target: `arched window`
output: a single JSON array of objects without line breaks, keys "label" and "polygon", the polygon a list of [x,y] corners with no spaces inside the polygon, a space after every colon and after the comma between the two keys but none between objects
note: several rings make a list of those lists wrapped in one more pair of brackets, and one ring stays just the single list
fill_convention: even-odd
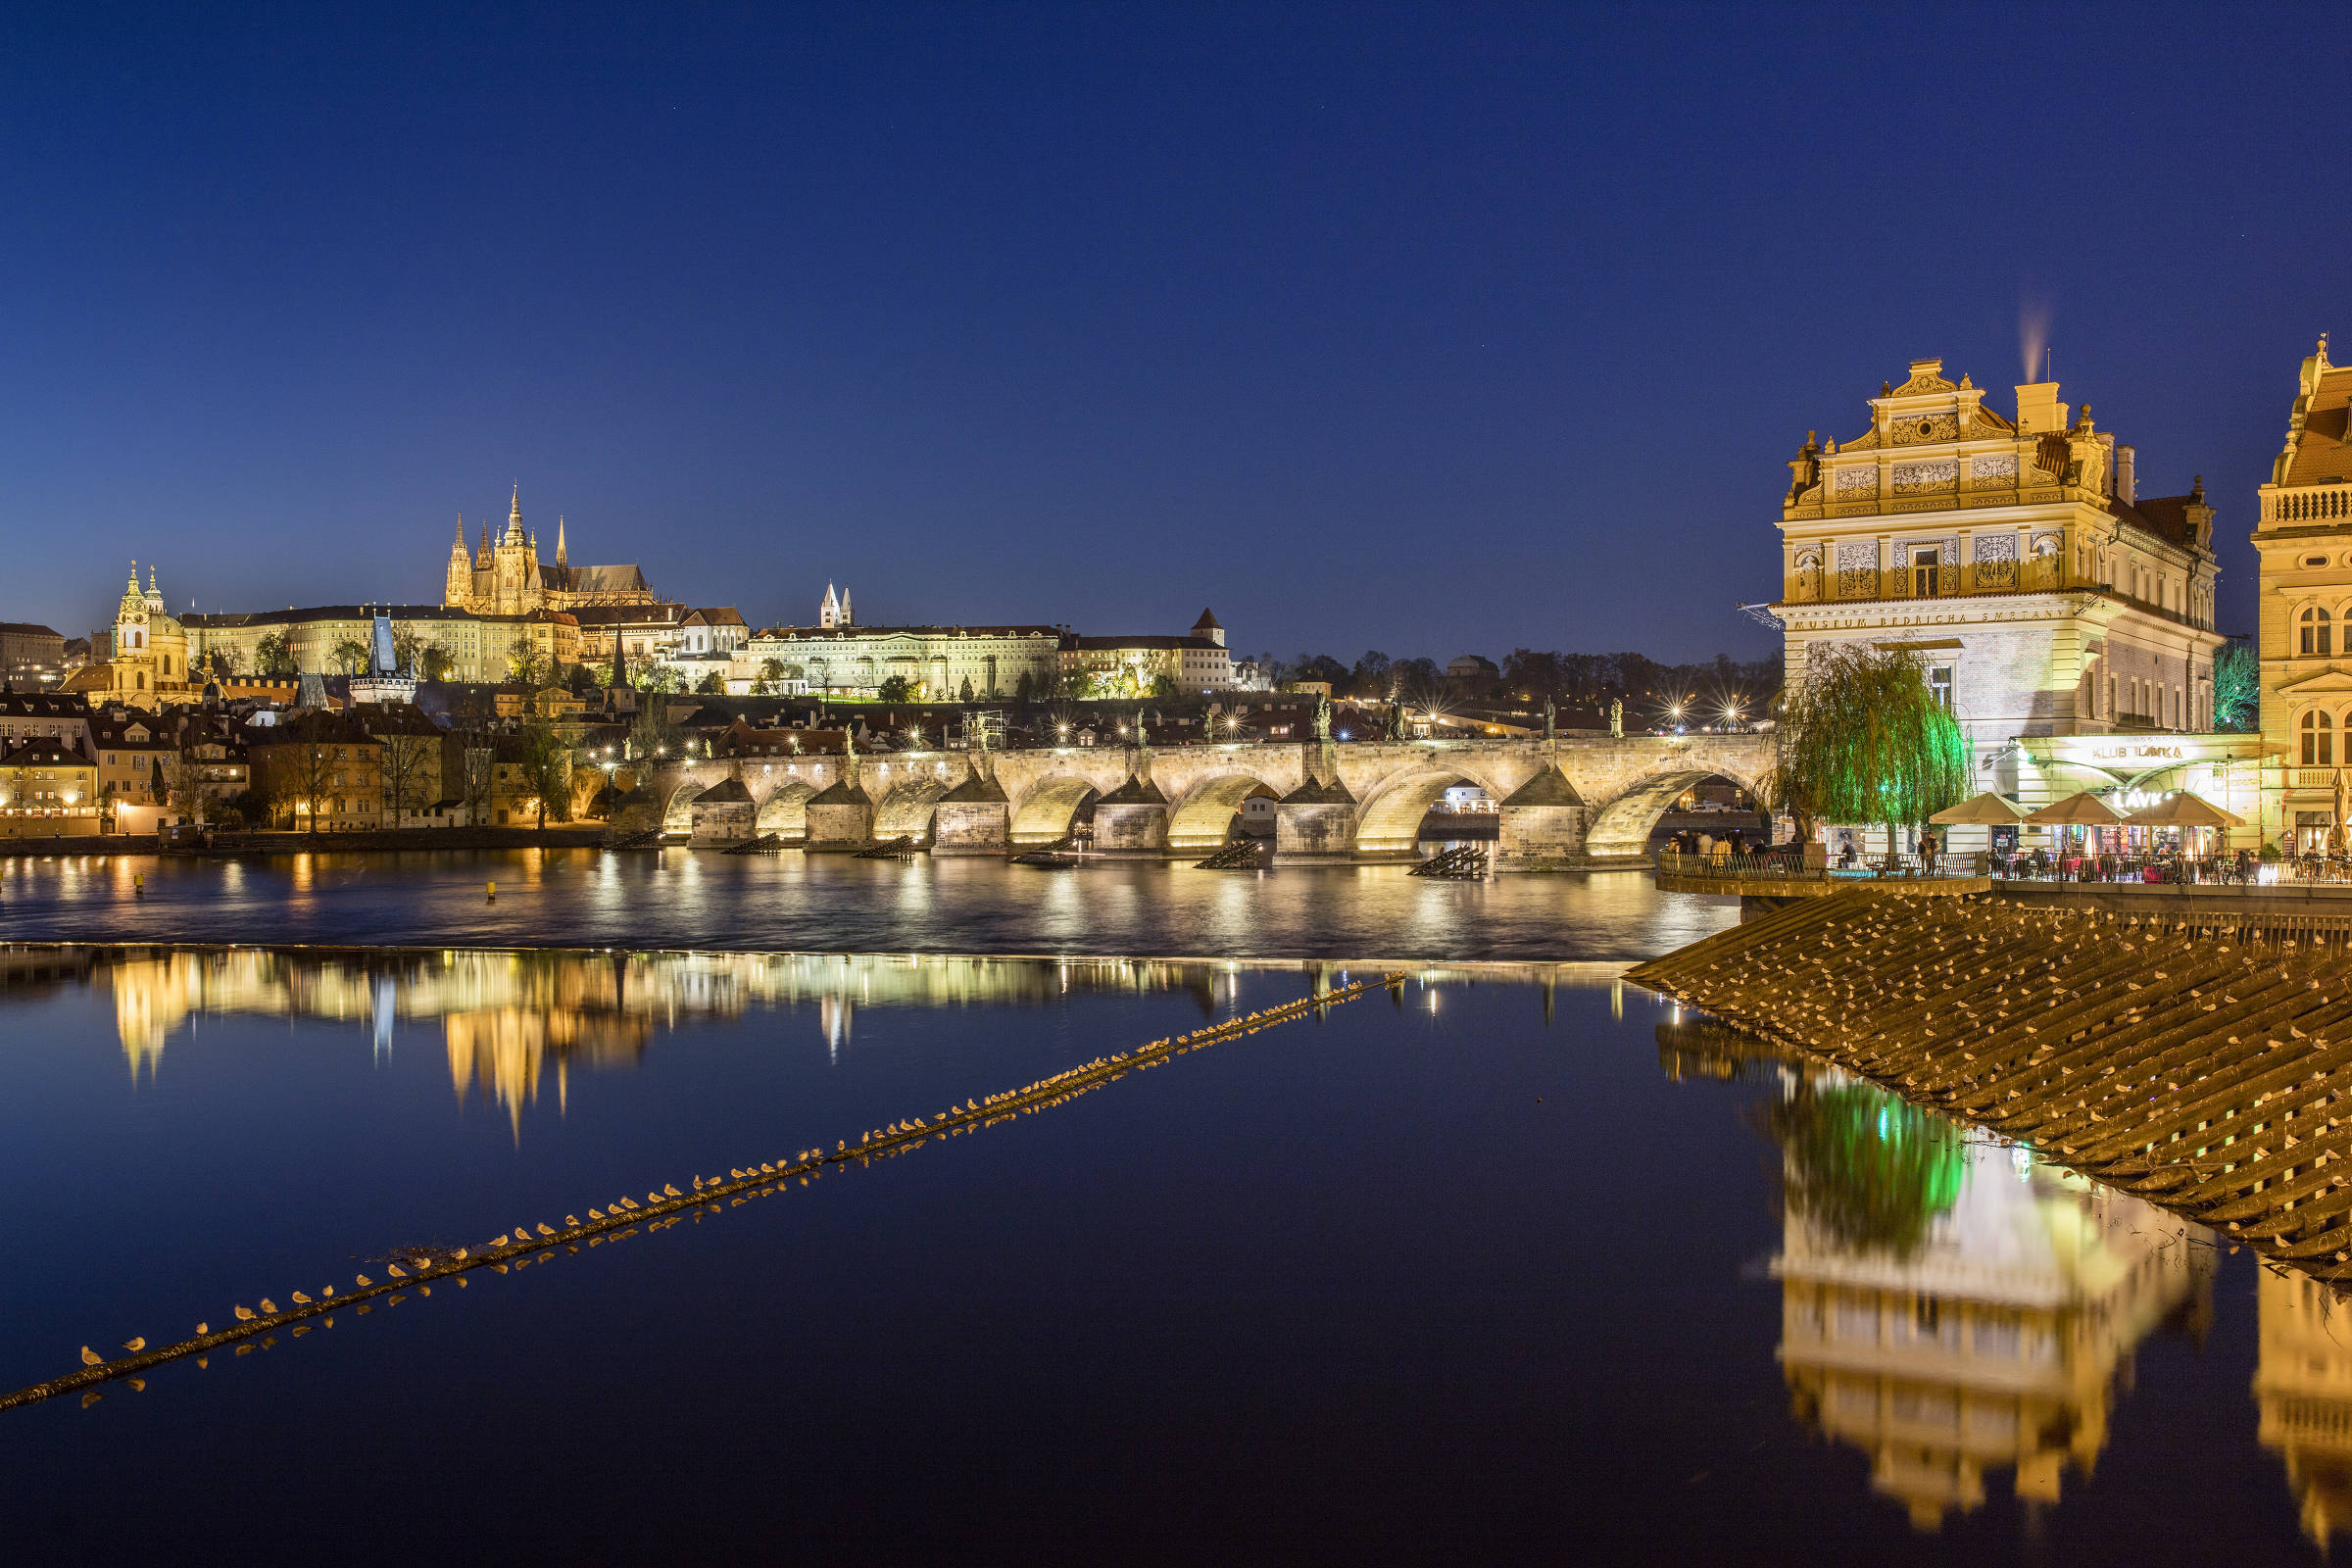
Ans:
[{"label": "arched window", "polygon": [[2298,616],[2299,636],[2299,656],[2304,657],[2329,657],[2331,653],[2331,617],[2328,610],[2315,606],[2305,608]]},{"label": "arched window", "polygon": [[2332,743],[2333,721],[2329,713],[2320,710],[2307,711],[2301,722],[2301,766],[2332,766]]}]

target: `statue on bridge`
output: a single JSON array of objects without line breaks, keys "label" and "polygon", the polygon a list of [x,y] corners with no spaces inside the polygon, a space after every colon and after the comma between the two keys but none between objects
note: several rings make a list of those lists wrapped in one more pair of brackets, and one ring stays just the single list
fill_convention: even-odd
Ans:
[{"label": "statue on bridge", "polygon": [[1555,707],[1552,699],[1547,696],[1544,705],[1544,733],[1546,746],[1556,748],[1556,733]]},{"label": "statue on bridge", "polygon": [[1315,735],[1318,741],[1328,743],[1332,738],[1331,721],[1331,706],[1328,694],[1319,694],[1314,720]]},{"label": "statue on bridge", "polygon": [[1621,699],[1612,699],[1610,706],[1610,722],[1609,733],[1612,738],[1622,738],[1622,725],[1623,704]]}]

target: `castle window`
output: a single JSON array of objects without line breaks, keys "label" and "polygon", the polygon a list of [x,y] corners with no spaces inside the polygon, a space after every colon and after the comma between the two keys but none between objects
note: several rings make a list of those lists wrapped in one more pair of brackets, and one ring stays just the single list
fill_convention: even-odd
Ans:
[{"label": "castle window", "polygon": [[2332,716],[2325,711],[2315,710],[2306,713],[2301,722],[2301,766],[2332,766]]},{"label": "castle window", "polygon": [[2306,607],[2298,616],[2299,634],[2299,652],[2301,657],[2329,657],[2331,652],[2331,619],[2328,610],[2317,607]]}]

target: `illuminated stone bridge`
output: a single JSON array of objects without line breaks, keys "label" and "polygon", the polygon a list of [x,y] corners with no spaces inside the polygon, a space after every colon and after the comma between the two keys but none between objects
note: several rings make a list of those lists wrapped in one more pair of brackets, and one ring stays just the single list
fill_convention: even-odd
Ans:
[{"label": "illuminated stone bridge", "polygon": [[1197,857],[1224,842],[1246,799],[1274,800],[1276,863],[1340,863],[1411,858],[1422,818],[1450,786],[1477,786],[1500,804],[1497,866],[1529,870],[1624,861],[1641,857],[1659,814],[1690,786],[1715,775],[1757,793],[1772,763],[1773,740],[1762,734],[1617,737],[1578,734],[1541,740],[1192,744],[1152,748],[1064,748],[673,761],[650,768],[613,817],[621,830],[663,829],[709,845],[771,834],[813,850],[850,850],[903,838],[937,854],[1000,854],[1057,843],[1069,836],[1081,808],[1093,802],[1096,849],[1140,857]]}]

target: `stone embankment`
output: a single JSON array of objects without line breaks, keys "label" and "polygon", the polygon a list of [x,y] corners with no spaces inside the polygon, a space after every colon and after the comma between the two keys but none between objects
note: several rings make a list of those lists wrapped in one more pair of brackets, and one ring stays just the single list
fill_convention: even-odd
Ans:
[{"label": "stone embankment", "polygon": [[2282,916],[2213,911],[2143,917],[2062,906],[2024,906],[1995,898],[1915,900],[1857,890],[1731,928],[1629,972],[1628,978],[1804,1054],[1873,1080],[1923,1106],[2032,1147],[2047,1160],[2139,1197],[2324,1280],[2352,1283],[2352,915]]}]

